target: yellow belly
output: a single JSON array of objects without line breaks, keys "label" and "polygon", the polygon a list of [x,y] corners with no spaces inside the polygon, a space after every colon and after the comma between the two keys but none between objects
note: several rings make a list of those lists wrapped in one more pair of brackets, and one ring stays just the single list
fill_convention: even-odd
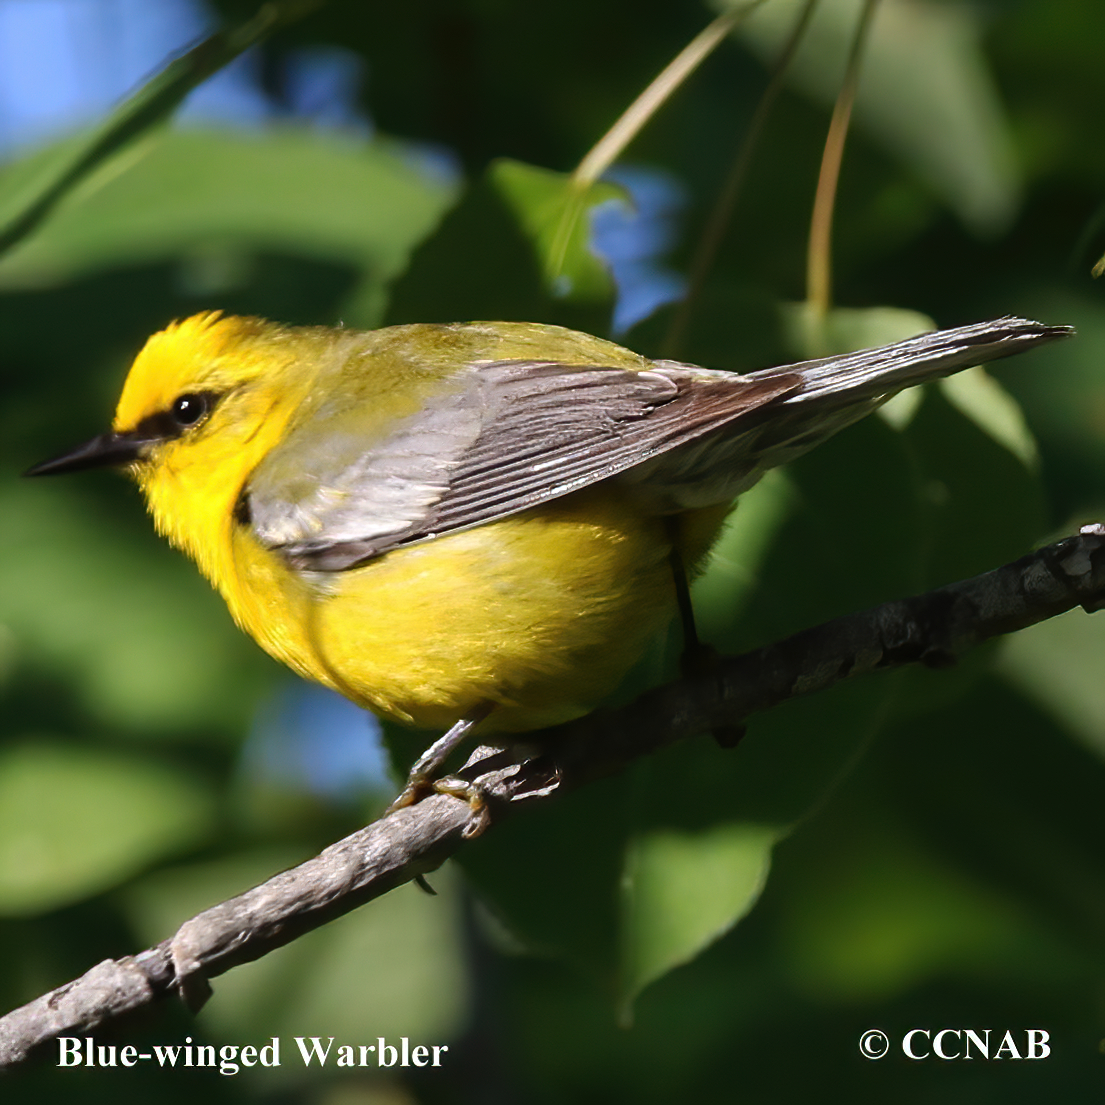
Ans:
[{"label": "yellow belly", "polygon": [[[488,702],[495,706],[486,729],[519,730],[553,723],[585,713],[614,688],[676,612],[668,529],[663,519],[644,516],[607,487],[599,486],[493,524],[396,551],[355,570],[310,577],[298,576],[241,531],[235,533],[231,585],[221,588],[236,618],[274,657],[376,711],[426,728],[444,728]],[[725,512],[703,512],[685,539],[684,554],[693,561],[705,551]]]}]

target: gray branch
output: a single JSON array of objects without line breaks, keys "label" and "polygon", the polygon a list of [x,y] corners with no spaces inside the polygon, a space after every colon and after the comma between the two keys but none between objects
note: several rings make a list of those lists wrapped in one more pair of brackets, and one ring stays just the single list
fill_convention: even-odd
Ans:
[{"label": "gray branch", "polygon": [[708,674],[666,685],[617,711],[600,711],[563,726],[531,734],[505,748],[478,747],[459,776],[479,785],[487,804],[478,816],[464,799],[439,793],[387,816],[327,848],[320,855],[186,921],[175,936],[135,956],[101,962],[79,978],[0,1018],[0,1067],[10,1067],[46,1050],[60,1036],[80,1036],[176,992],[195,1010],[209,995],[208,979],[254,959],[440,865],[475,829],[484,830],[514,811],[623,768],[631,761],[669,744],[705,732],[737,734],[747,716],[860,674],[916,663],[943,666],[984,640],[1040,622],[1080,605],[1090,613],[1105,606],[1105,526],[1096,525],[1008,565],[966,581],[825,623],[755,652],[723,660]]}]

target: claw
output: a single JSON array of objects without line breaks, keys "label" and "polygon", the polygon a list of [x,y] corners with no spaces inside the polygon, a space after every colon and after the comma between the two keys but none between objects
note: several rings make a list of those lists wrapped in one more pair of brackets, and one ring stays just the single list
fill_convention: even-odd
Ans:
[{"label": "claw", "polygon": [[471,733],[475,727],[487,717],[493,707],[489,702],[473,712],[472,716],[458,721],[441,737],[426,749],[412,767],[404,788],[385,811],[384,816],[411,805],[438,789],[434,776],[448,757]]},{"label": "claw", "polygon": [[483,833],[490,824],[490,811],[487,799],[487,792],[477,783],[468,781],[456,776],[450,776],[433,782],[433,791],[462,799],[468,802],[470,810],[469,820],[462,834],[464,839],[473,839]]}]

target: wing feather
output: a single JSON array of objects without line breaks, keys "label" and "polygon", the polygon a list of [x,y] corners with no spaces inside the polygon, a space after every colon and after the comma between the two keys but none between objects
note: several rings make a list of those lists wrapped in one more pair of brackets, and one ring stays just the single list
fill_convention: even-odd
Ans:
[{"label": "wing feather", "polygon": [[[399,546],[483,524],[564,495],[692,441],[800,387],[800,378],[781,373],[758,379],[673,365],[643,371],[531,361],[503,361],[472,365],[456,375],[421,411],[396,425],[386,440],[351,456],[345,440],[335,441],[326,419],[315,419],[293,432],[255,472],[248,489],[251,523],[257,537],[299,568],[322,571],[343,570],[371,560]],[[333,414],[337,424],[349,416],[345,411]]]},{"label": "wing feather", "polygon": [[928,334],[883,347],[739,376],[661,360],[642,370],[524,360],[475,362],[451,376],[418,412],[394,425],[385,440],[366,446],[358,433],[357,407],[321,411],[295,430],[256,470],[247,489],[250,520],[257,538],[302,570],[337,571],[352,568],[398,547],[491,522],[615,476],[654,510],[676,510],[725,501],[754,483],[762,471],[796,456],[865,414],[903,387],[1027,349],[1070,333],[1070,329],[1009,318]]}]

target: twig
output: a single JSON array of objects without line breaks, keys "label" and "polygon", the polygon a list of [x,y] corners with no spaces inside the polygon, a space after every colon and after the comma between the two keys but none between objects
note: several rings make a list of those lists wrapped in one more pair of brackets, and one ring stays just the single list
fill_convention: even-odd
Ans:
[{"label": "twig", "polygon": [[[917,662],[941,667],[980,642],[1042,621],[1080,605],[1089,612],[1105,607],[1105,526],[1096,525],[1005,566],[963,582],[831,621],[760,650],[722,661],[711,675],[669,684],[616,711],[602,711],[557,728],[534,733],[504,749],[478,748],[460,774],[479,783],[488,800],[486,823],[492,826],[510,812],[624,768],[632,760],[679,740],[735,723],[792,697],[822,690],[852,676]],[[44,1051],[58,1037],[88,1034],[126,1014],[177,991],[195,1009],[207,998],[207,980],[267,952],[436,867],[461,846],[473,816],[466,801],[438,794],[391,814],[324,850],[319,856],[185,922],[174,937],[136,956],[104,961],[79,978],[0,1018],[0,1067],[10,1067]]]}]

